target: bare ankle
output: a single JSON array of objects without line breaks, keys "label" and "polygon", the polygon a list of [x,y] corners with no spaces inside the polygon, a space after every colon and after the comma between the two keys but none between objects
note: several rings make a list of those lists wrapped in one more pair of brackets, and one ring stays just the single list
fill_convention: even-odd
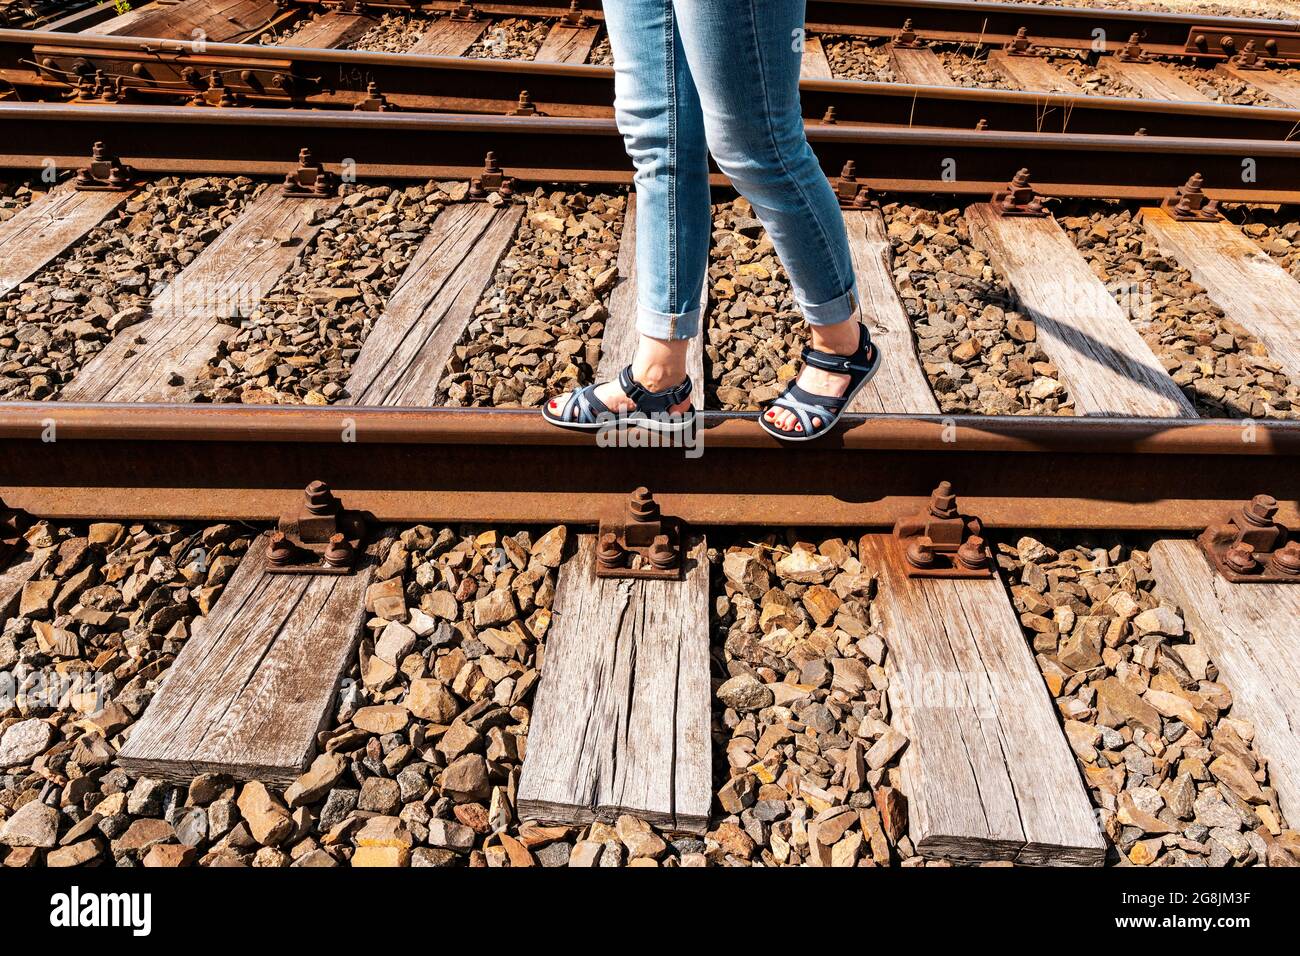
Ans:
[{"label": "bare ankle", "polygon": [[652,362],[642,367],[633,366],[633,379],[650,391],[662,391],[681,383],[686,377],[684,370],[664,363]]}]

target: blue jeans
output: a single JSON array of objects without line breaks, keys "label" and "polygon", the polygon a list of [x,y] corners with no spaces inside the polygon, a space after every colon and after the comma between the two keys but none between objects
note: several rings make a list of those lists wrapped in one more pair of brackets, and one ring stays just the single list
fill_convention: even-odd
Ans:
[{"label": "blue jeans", "polygon": [[616,121],[636,170],[638,332],[659,339],[687,339],[699,334],[702,292],[712,229],[707,158],[709,153],[762,221],[789,276],[797,304],[810,324],[831,325],[852,317],[858,297],[844,222],[835,196],[805,136],[798,87],[803,50],[804,0],[604,0],[603,7],[615,65]]}]

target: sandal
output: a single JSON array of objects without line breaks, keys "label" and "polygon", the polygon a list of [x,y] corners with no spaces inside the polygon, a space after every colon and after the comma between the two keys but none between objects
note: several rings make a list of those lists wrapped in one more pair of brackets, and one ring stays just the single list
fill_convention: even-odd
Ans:
[{"label": "sandal", "polygon": [[[878,371],[881,359],[879,351],[871,341],[865,326],[859,323],[861,329],[858,349],[851,355],[846,356],[805,348],[801,351],[804,364],[830,372],[850,375],[850,381],[844,395],[837,397],[814,395],[792,382],[783,393],[769,403],[769,408],[784,409],[795,415],[802,430],[783,430],[760,415],[759,424],[770,434],[783,441],[795,442],[808,441],[822,436],[833,428],[850,402]],[[812,418],[821,418],[821,425],[813,428]]]},{"label": "sandal", "polygon": [[653,432],[674,433],[682,431],[694,424],[696,412],[693,407],[683,412],[673,413],[668,410],[687,399],[692,391],[692,381],[688,376],[682,383],[662,391],[654,392],[635,382],[630,365],[623,368],[618,377],[618,383],[635,407],[625,412],[614,412],[594,394],[598,384],[589,385],[571,392],[558,412],[552,413],[548,404],[542,408],[543,418],[559,427],[580,430],[596,430],[612,424],[637,426]]}]

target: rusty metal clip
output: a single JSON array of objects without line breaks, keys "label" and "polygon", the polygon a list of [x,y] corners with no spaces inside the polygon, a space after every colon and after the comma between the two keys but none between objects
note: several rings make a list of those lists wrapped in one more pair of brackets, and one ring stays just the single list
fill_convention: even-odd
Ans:
[{"label": "rusty metal clip", "polygon": [[78,191],[100,191],[123,192],[133,189],[137,183],[136,171],[131,167],[123,164],[115,157],[110,154],[103,142],[96,142],[93,147],[90,165],[78,169],[74,181],[74,189]]},{"label": "rusty metal clip", "polygon": [[991,198],[991,202],[994,212],[1001,217],[1048,217],[1048,212],[1030,182],[1030,171],[1022,167],[1009,183],[1007,189],[995,192]]},{"label": "rusty metal clip", "polygon": [[596,570],[597,577],[678,580],[682,577],[682,528],[679,519],[663,516],[647,487],[639,487],[631,495],[625,513],[614,518],[602,518],[599,523]]},{"label": "rusty metal clip", "polygon": [[505,115],[518,116],[545,116],[546,114],[538,110],[528,90],[521,90],[518,97],[516,106]]},{"label": "rusty metal clip", "polygon": [[1222,578],[1234,583],[1300,583],[1300,541],[1288,541],[1288,529],[1274,521],[1278,508],[1277,499],[1262,493],[1231,513],[1223,523],[1207,527],[1196,540]]},{"label": "rusty metal clip", "polygon": [[337,192],[339,183],[336,175],[313,161],[313,156],[310,148],[302,148],[299,152],[298,168],[286,175],[281,191],[284,196],[295,198],[326,198],[334,196]]},{"label": "rusty metal clip", "polygon": [[474,7],[472,3],[468,2],[463,2],[454,7],[450,14],[450,19],[458,21],[478,21],[482,16]]},{"label": "rusty metal clip", "polygon": [[315,481],[307,486],[296,510],[282,514],[267,544],[267,572],[273,574],[311,574],[344,575],[354,572],[366,533],[365,519],[362,513],[345,509],[325,482]]},{"label": "rusty metal clip", "polygon": [[978,517],[960,514],[956,497],[949,482],[943,481],[932,493],[927,512],[898,519],[892,534],[897,558],[909,577],[926,578],[992,578],[994,564],[991,550],[982,537],[982,526]]},{"label": "rusty metal clip", "polygon": [[1174,219],[1186,222],[1216,222],[1223,219],[1217,201],[1209,199],[1203,191],[1203,178],[1198,171],[1190,177],[1184,186],[1178,188],[1173,195],[1164,199],[1160,206]]},{"label": "rusty metal clip", "polygon": [[900,32],[892,38],[892,46],[899,48],[919,48],[925,46],[924,42],[919,39],[913,28],[913,19],[907,18],[904,23]]}]

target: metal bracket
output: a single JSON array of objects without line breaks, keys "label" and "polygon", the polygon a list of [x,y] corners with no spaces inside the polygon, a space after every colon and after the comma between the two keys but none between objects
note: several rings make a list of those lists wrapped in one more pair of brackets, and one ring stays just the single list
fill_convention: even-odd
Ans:
[{"label": "metal bracket", "polygon": [[913,22],[912,18],[906,18],[900,32],[893,37],[891,42],[894,47],[898,48],[911,49],[924,47],[925,43],[918,37],[913,28]]},{"label": "metal bracket", "polygon": [[478,177],[471,179],[469,191],[466,198],[472,201],[485,201],[490,193],[495,192],[504,197],[513,195],[514,179],[506,175],[498,163],[494,152],[489,151],[486,155],[483,170]]},{"label": "metal bracket", "polygon": [[1020,27],[1013,38],[1004,45],[1004,51],[1008,54],[1014,56],[1040,57],[1045,55],[1045,52],[1036,46],[1029,37],[1027,27]]},{"label": "metal bracket", "polygon": [[858,180],[856,176],[856,165],[853,159],[845,162],[840,175],[832,181],[832,187],[839,201],[841,208],[850,209],[861,209],[870,207],[875,201],[869,188]]},{"label": "metal bracket", "polygon": [[214,70],[208,76],[206,82],[206,88],[195,92],[189,101],[190,105],[199,106],[209,106],[221,108],[228,108],[243,105],[243,98],[226,86],[222,75]]},{"label": "metal bracket", "polygon": [[90,165],[78,169],[74,181],[74,189],[78,191],[97,191],[124,192],[135,188],[137,181],[136,171],[131,167],[123,164],[115,157],[110,154],[103,142],[96,142],[93,147]]},{"label": "metal bracket", "polygon": [[361,512],[346,510],[325,482],[315,481],[307,486],[297,510],[282,515],[267,544],[267,572],[273,574],[309,574],[342,575],[353,573],[366,535],[365,519]]},{"label": "metal bracket", "polygon": [[1193,174],[1184,186],[1178,188],[1173,195],[1164,199],[1161,203],[1161,208],[1177,221],[1192,222],[1217,222],[1223,220],[1217,201],[1209,199],[1202,190],[1204,180],[1199,172]]},{"label": "metal bracket", "polygon": [[632,494],[625,512],[614,519],[602,518],[599,523],[596,571],[597,577],[635,579],[679,580],[682,575],[682,528],[679,519],[663,516],[647,487],[639,487]]},{"label": "metal bracket", "polygon": [[0,568],[7,564],[14,556],[26,550],[27,543],[22,533],[23,527],[27,522],[25,513],[18,510],[9,508],[0,498]]},{"label": "metal bracket", "polygon": [[1209,526],[1196,540],[1222,578],[1234,583],[1277,583],[1300,584],[1300,541],[1287,541],[1288,530],[1273,520],[1278,508],[1277,500],[1269,495],[1256,495],[1250,502],[1232,512],[1223,523]]},{"label": "metal bracket", "polygon": [[1043,218],[1049,215],[1030,182],[1029,169],[1021,168],[1009,183],[1007,189],[995,192],[990,199],[995,213],[1001,217],[1028,217]]},{"label": "metal bracket", "polygon": [[518,97],[516,106],[512,109],[505,115],[518,116],[545,116],[547,114],[538,110],[528,90],[521,90]]},{"label": "metal bracket", "polygon": [[899,519],[894,528],[892,536],[897,558],[909,577],[978,579],[993,577],[993,554],[982,537],[982,526],[978,517],[959,514],[957,499],[949,482],[943,481],[932,493],[928,511]]},{"label": "metal bracket", "polygon": [[1230,35],[1202,25],[1194,25],[1189,28],[1188,38],[1184,48],[1187,53],[1197,54],[1233,56],[1245,51],[1248,46],[1252,49],[1262,48],[1261,56],[1286,60],[1300,59],[1300,34],[1295,33],[1251,28],[1235,29]]},{"label": "metal bracket", "polygon": [[450,19],[460,21],[477,21],[483,17],[474,7],[472,3],[464,2],[457,5],[450,13]]},{"label": "metal bracket", "polygon": [[336,175],[328,171],[321,165],[314,162],[310,148],[302,148],[299,152],[299,168],[286,175],[282,190],[283,196],[295,198],[328,198],[337,194],[338,180]]}]

